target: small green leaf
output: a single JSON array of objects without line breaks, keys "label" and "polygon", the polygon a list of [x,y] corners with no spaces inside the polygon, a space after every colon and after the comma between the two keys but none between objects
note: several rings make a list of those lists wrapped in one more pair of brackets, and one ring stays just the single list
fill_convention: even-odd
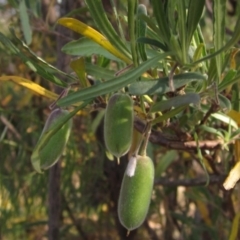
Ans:
[{"label": "small green leaf", "polygon": [[29,21],[29,18],[26,5],[25,0],[21,0],[19,4],[19,10],[21,23],[24,36],[25,39],[28,46],[31,43],[32,39],[32,32]]},{"label": "small green leaf", "polygon": [[167,100],[155,103],[152,107],[151,106],[150,112],[164,111],[173,107],[175,107],[173,108],[179,107],[183,105],[187,105],[192,103],[195,104],[199,104],[200,102],[200,98],[199,94],[193,93],[188,93],[185,95],[183,95],[171,98]]},{"label": "small green leaf", "polygon": [[115,77],[114,76],[115,72],[112,70],[107,69],[109,68],[104,68],[94,64],[86,62],[85,65],[87,74],[94,76],[100,79],[109,80]]},{"label": "small green leaf", "polygon": [[220,106],[223,111],[228,112],[232,109],[232,105],[230,100],[223,95],[221,94],[219,94],[218,97]]},{"label": "small green leaf", "polygon": [[222,133],[222,132],[215,128],[204,125],[200,125],[198,128],[198,129],[209,133],[214,134],[222,138],[224,137]]},{"label": "small green leaf", "polygon": [[159,123],[176,116],[179,113],[184,110],[187,106],[188,105],[183,105],[185,106],[181,106],[174,109],[168,112],[163,114],[163,115],[156,118],[152,121],[152,123],[153,125],[157,123]]},{"label": "small green leaf", "polygon": [[204,8],[205,2],[205,0],[190,0],[189,3],[188,7],[187,24],[187,45],[191,44],[190,43],[195,30],[196,30],[202,14]]},{"label": "small green leaf", "polygon": [[[169,86],[169,80],[168,76],[163,78],[159,78],[158,80],[151,80],[143,81],[132,83],[129,87],[129,93],[135,95],[142,95],[149,94],[147,95],[158,94],[163,94],[171,91],[170,87]],[[178,88],[183,86],[191,82],[201,80],[206,80],[205,76],[201,75],[203,74],[188,72],[190,73],[185,73],[177,75],[176,74],[173,78],[175,88]]]},{"label": "small green leaf", "polygon": [[121,60],[110,53],[110,52],[105,49],[95,42],[87,38],[84,37],[77,40],[72,41],[63,46],[63,47],[61,50],[65,53],[74,56],[84,56],[101,55],[109,59],[116,61],[120,61]]},{"label": "small green leaf", "polygon": [[167,50],[168,52],[168,47],[167,49],[166,45],[163,44],[157,40],[145,37],[139,37],[137,40],[138,43],[148,44],[152,46],[154,46],[166,52]]}]

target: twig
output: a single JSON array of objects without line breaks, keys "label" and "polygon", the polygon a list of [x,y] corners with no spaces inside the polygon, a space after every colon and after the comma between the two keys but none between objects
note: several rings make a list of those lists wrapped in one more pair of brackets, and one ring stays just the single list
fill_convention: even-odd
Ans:
[{"label": "twig", "polygon": [[[214,140],[209,140],[199,141],[197,147],[197,143],[194,141],[174,141],[170,139],[167,139],[165,135],[159,131],[152,129],[151,135],[149,139],[149,141],[155,144],[161,145],[168,148],[172,149],[181,150],[196,150],[198,146],[201,150],[205,149],[212,150],[222,146],[224,142],[220,139]],[[134,126],[139,132],[143,133],[143,132],[145,128],[145,123],[140,119],[136,117],[134,122]]]},{"label": "twig", "polygon": [[[183,179],[171,180],[171,178],[169,177],[163,177],[155,180],[155,185],[161,185],[169,187],[185,186],[187,187],[200,186],[204,186],[206,183],[206,177],[201,177],[189,179]],[[210,175],[209,178],[209,185],[216,184],[222,184],[225,179],[227,175],[223,174],[225,175]]]},{"label": "twig", "polygon": [[1,115],[0,118],[0,119],[5,126],[15,135],[18,140],[21,140],[21,136],[17,130],[16,129],[11,122],[9,122],[7,118],[5,116]]}]

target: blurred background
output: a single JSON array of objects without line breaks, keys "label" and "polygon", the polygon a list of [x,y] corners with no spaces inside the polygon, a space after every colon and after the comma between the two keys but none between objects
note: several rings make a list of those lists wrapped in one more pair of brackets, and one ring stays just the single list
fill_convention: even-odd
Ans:
[{"label": "blurred background", "polygon": [[[34,94],[26,89],[9,81],[0,81],[0,240],[9,240],[84,239],[88,240],[97,239],[101,240],[136,239],[196,240],[204,239],[233,240],[232,235],[240,239],[240,234],[231,235],[233,231],[238,232],[240,204],[239,200],[240,188],[238,183],[232,191],[224,191],[222,183],[234,161],[233,150],[228,151],[220,150],[216,151],[215,165],[219,174],[211,176],[209,185],[205,186],[206,182],[206,176],[201,164],[195,156],[183,151],[172,150],[150,143],[148,147],[148,153],[153,160],[156,168],[155,183],[152,200],[147,218],[143,225],[126,237],[126,230],[119,224],[116,207],[121,182],[127,161],[126,157],[122,159],[120,166],[106,155],[103,143],[102,124],[103,110],[89,114],[84,110],[74,118],[74,126],[65,152],[59,163],[52,169],[40,174],[34,173],[30,159],[32,151],[40,135],[46,119],[50,111],[49,106],[52,102],[48,99]],[[22,29],[23,21],[29,21],[31,34],[29,49],[47,62],[67,73],[71,73],[70,63],[71,57],[61,52],[61,48],[68,42],[80,37],[71,31],[56,25],[57,19],[62,16],[66,16],[76,18],[91,26],[95,27],[83,0],[64,0],[60,1],[50,0],[12,0],[6,1],[0,0],[0,31],[17,45],[27,57],[31,55],[10,32],[11,28],[19,39],[27,38]],[[28,67],[18,55],[9,51],[0,43],[0,69],[1,75],[13,75],[27,78],[56,93],[61,91],[51,83],[42,78]],[[211,45],[212,37],[212,22],[211,1],[207,0],[202,22],[204,37],[207,44]],[[231,35],[236,18],[236,11],[237,1],[227,1],[227,20],[229,24],[226,32]],[[115,1],[118,11],[124,15],[126,11],[126,0]],[[102,1],[110,19],[113,14],[110,0]],[[148,1],[139,1],[147,5],[150,16],[152,11],[151,6]],[[23,9],[27,9],[25,18]]]}]

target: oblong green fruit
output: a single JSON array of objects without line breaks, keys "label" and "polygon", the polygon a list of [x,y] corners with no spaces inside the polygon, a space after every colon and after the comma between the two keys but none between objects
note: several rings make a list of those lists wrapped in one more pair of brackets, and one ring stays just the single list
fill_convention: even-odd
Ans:
[{"label": "oblong green fruit", "polygon": [[[134,158],[131,158],[126,169],[122,183],[120,193],[118,204],[118,216],[121,223],[124,227],[130,231],[139,227],[144,221],[146,217],[149,207],[153,187],[154,179],[154,166],[152,161],[149,157],[145,156],[138,156]],[[130,169],[134,167],[136,169]]]},{"label": "oblong green fruit", "polygon": [[105,114],[104,121],[104,136],[105,144],[109,152],[118,158],[124,155],[129,151],[131,144],[132,140],[133,122],[133,102],[130,96],[126,94],[121,93],[117,93],[112,95],[108,103]]},{"label": "oblong green fruit", "polygon": [[33,151],[32,157],[31,159],[35,169],[36,169],[36,164],[39,164],[37,168],[44,169],[44,170],[49,168],[55,164],[59,159],[62,154],[67,143],[70,135],[72,124],[72,119],[69,120],[54,134],[51,137],[46,143],[42,144],[42,138],[44,134],[59,121],[65,116],[70,113],[68,111],[60,108],[57,108],[52,111],[47,120],[44,127],[40,137],[36,146],[36,150],[39,144],[41,144],[44,146],[39,150]]}]

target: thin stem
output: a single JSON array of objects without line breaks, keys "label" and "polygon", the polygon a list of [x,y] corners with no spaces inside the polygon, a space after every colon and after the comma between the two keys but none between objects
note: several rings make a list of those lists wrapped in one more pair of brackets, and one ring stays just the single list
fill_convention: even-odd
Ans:
[{"label": "thin stem", "polygon": [[151,129],[152,125],[151,122],[148,122],[146,127],[145,136],[143,143],[141,147],[140,154],[142,156],[146,156],[147,154],[147,147],[150,135],[151,135]]},{"label": "thin stem", "polygon": [[116,9],[116,5],[114,1],[115,0],[110,0],[110,2],[112,6],[113,10],[117,23],[120,35],[123,40],[125,40],[124,32],[122,26],[121,22],[120,22],[118,14]]}]

